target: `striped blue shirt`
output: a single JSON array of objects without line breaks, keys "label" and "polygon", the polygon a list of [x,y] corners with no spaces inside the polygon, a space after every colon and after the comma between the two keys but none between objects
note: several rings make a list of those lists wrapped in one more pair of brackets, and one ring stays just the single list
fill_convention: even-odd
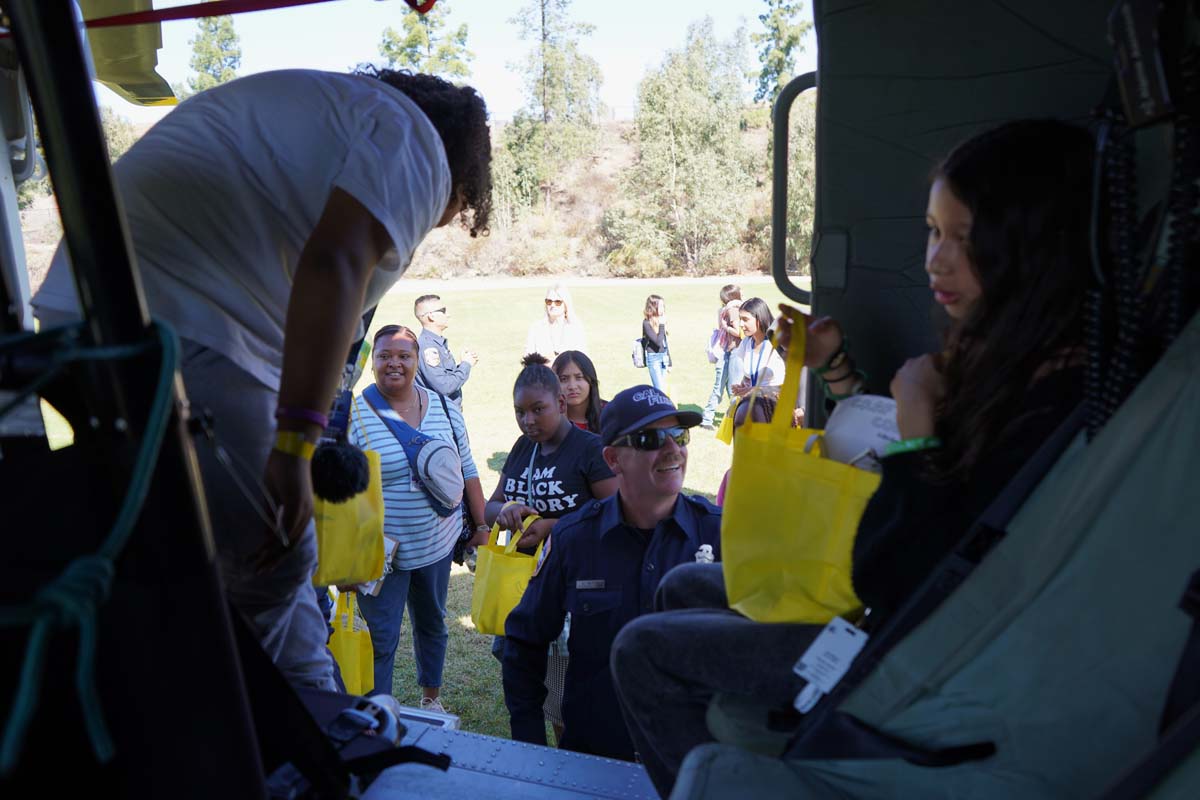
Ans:
[{"label": "striped blue shirt", "polygon": [[[354,402],[349,438],[357,446],[380,453],[385,514],[384,534],[398,543],[393,560],[395,569],[413,570],[438,562],[451,552],[462,529],[461,509],[445,517],[439,517],[422,489],[414,484],[409,463],[400,444],[361,394]],[[425,412],[418,430],[426,435],[455,444],[456,440],[465,479],[478,478],[478,473],[471,455],[468,436],[461,412],[453,403],[447,402],[444,410],[439,396],[420,387],[413,388],[421,394]]]}]

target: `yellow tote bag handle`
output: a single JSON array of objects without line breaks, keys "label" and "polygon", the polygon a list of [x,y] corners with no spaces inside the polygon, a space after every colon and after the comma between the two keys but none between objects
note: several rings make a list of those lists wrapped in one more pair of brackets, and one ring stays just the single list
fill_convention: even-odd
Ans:
[{"label": "yellow tote bag handle", "polygon": [[[531,514],[524,518],[519,532],[513,532],[510,536],[504,552],[510,556],[516,551],[517,543],[521,537],[535,521],[541,519],[539,515]],[[498,540],[498,526],[494,524],[491,543],[495,544]],[[540,542],[534,556],[536,559],[540,554],[544,541]]]}]

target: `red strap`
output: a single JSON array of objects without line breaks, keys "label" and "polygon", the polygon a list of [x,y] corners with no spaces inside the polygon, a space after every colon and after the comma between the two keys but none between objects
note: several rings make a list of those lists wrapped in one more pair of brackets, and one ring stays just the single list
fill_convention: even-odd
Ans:
[{"label": "red strap", "polygon": [[86,20],[85,25],[89,28],[96,28],[131,25],[226,15],[325,2],[330,0],[214,0],[210,2],[200,2],[182,6],[129,13]]},{"label": "red strap", "polygon": [[[175,7],[122,14],[86,20],[84,25],[89,28],[99,28],[115,26],[123,26],[208,17],[220,16],[327,2],[331,0],[213,0]],[[437,0],[404,0],[407,4],[420,14],[428,13],[434,6]]]}]

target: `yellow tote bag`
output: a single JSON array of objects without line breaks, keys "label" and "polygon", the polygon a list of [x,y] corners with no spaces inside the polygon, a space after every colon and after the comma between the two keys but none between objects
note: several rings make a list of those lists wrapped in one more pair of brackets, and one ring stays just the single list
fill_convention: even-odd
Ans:
[{"label": "yellow tote bag", "polygon": [[[365,491],[342,503],[332,503],[314,496],[314,508],[318,553],[318,565],[312,581],[315,586],[340,586],[361,584],[376,580],[384,574],[384,546],[383,537],[384,515],[380,455],[376,451],[364,449],[369,468],[369,482]],[[357,411],[357,402],[351,406]]]},{"label": "yellow tote bag", "polygon": [[354,695],[364,695],[373,690],[373,652],[369,629],[359,611],[355,592],[340,592],[338,596],[333,626],[334,630],[329,640],[328,647],[338,664],[347,693]]},{"label": "yellow tote bag", "polygon": [[797,324],[787,361],[784,382],[775,415],[770,423],[756,423],[748,417],[734,435],[733,461],[723,507],[721,535],[723,570],[730,607],[752,619],[763,622],[822,623],[862,607],[851,584],[851,554],[859,519],[881,476],[819,456],[820,430],[790,427],[797,397],[805,343],[803,326]]},{"label": "yellow tote bag", "polygon": [[[508,615],[520,601],[543,549],[544,541],[540,543],[532,556],[517,552],[516,547],[520,536],[514,533],[506,546],[498,546],[499,526],[493,525],[488,544],[477,548],[477,558],[471,614],[471,618],[478,632],[495,635],[504,635],[504,625]],[[538,515],[530,515],[523,520],[522,532],[538,519]]]}]

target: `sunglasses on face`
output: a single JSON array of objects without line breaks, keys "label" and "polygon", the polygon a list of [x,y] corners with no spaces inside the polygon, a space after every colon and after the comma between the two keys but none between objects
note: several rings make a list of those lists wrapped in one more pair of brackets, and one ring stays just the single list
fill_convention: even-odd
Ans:
[{"label": "sunglasses on face", "polygon": [[653,451],[662,448],[668,438],[673,439],[679,447],[684,447],[690,442],[690,433],[687,428],[677,427],[643,429],[618,438],[613,442],[612,446],[628,446],[641,451]]},{"label": "sunglasses on face", "polygon": [[430,314],[430,315],[440,313],[446,313],[447,311],[446,307],[442,307],[437,309],[433,309],[425,313]]},{"label": "sunglasses on face", "polygon": [[564,301],[560,299],[552,299],[548,298],[544,301],[546,306],[562,306]]}]

